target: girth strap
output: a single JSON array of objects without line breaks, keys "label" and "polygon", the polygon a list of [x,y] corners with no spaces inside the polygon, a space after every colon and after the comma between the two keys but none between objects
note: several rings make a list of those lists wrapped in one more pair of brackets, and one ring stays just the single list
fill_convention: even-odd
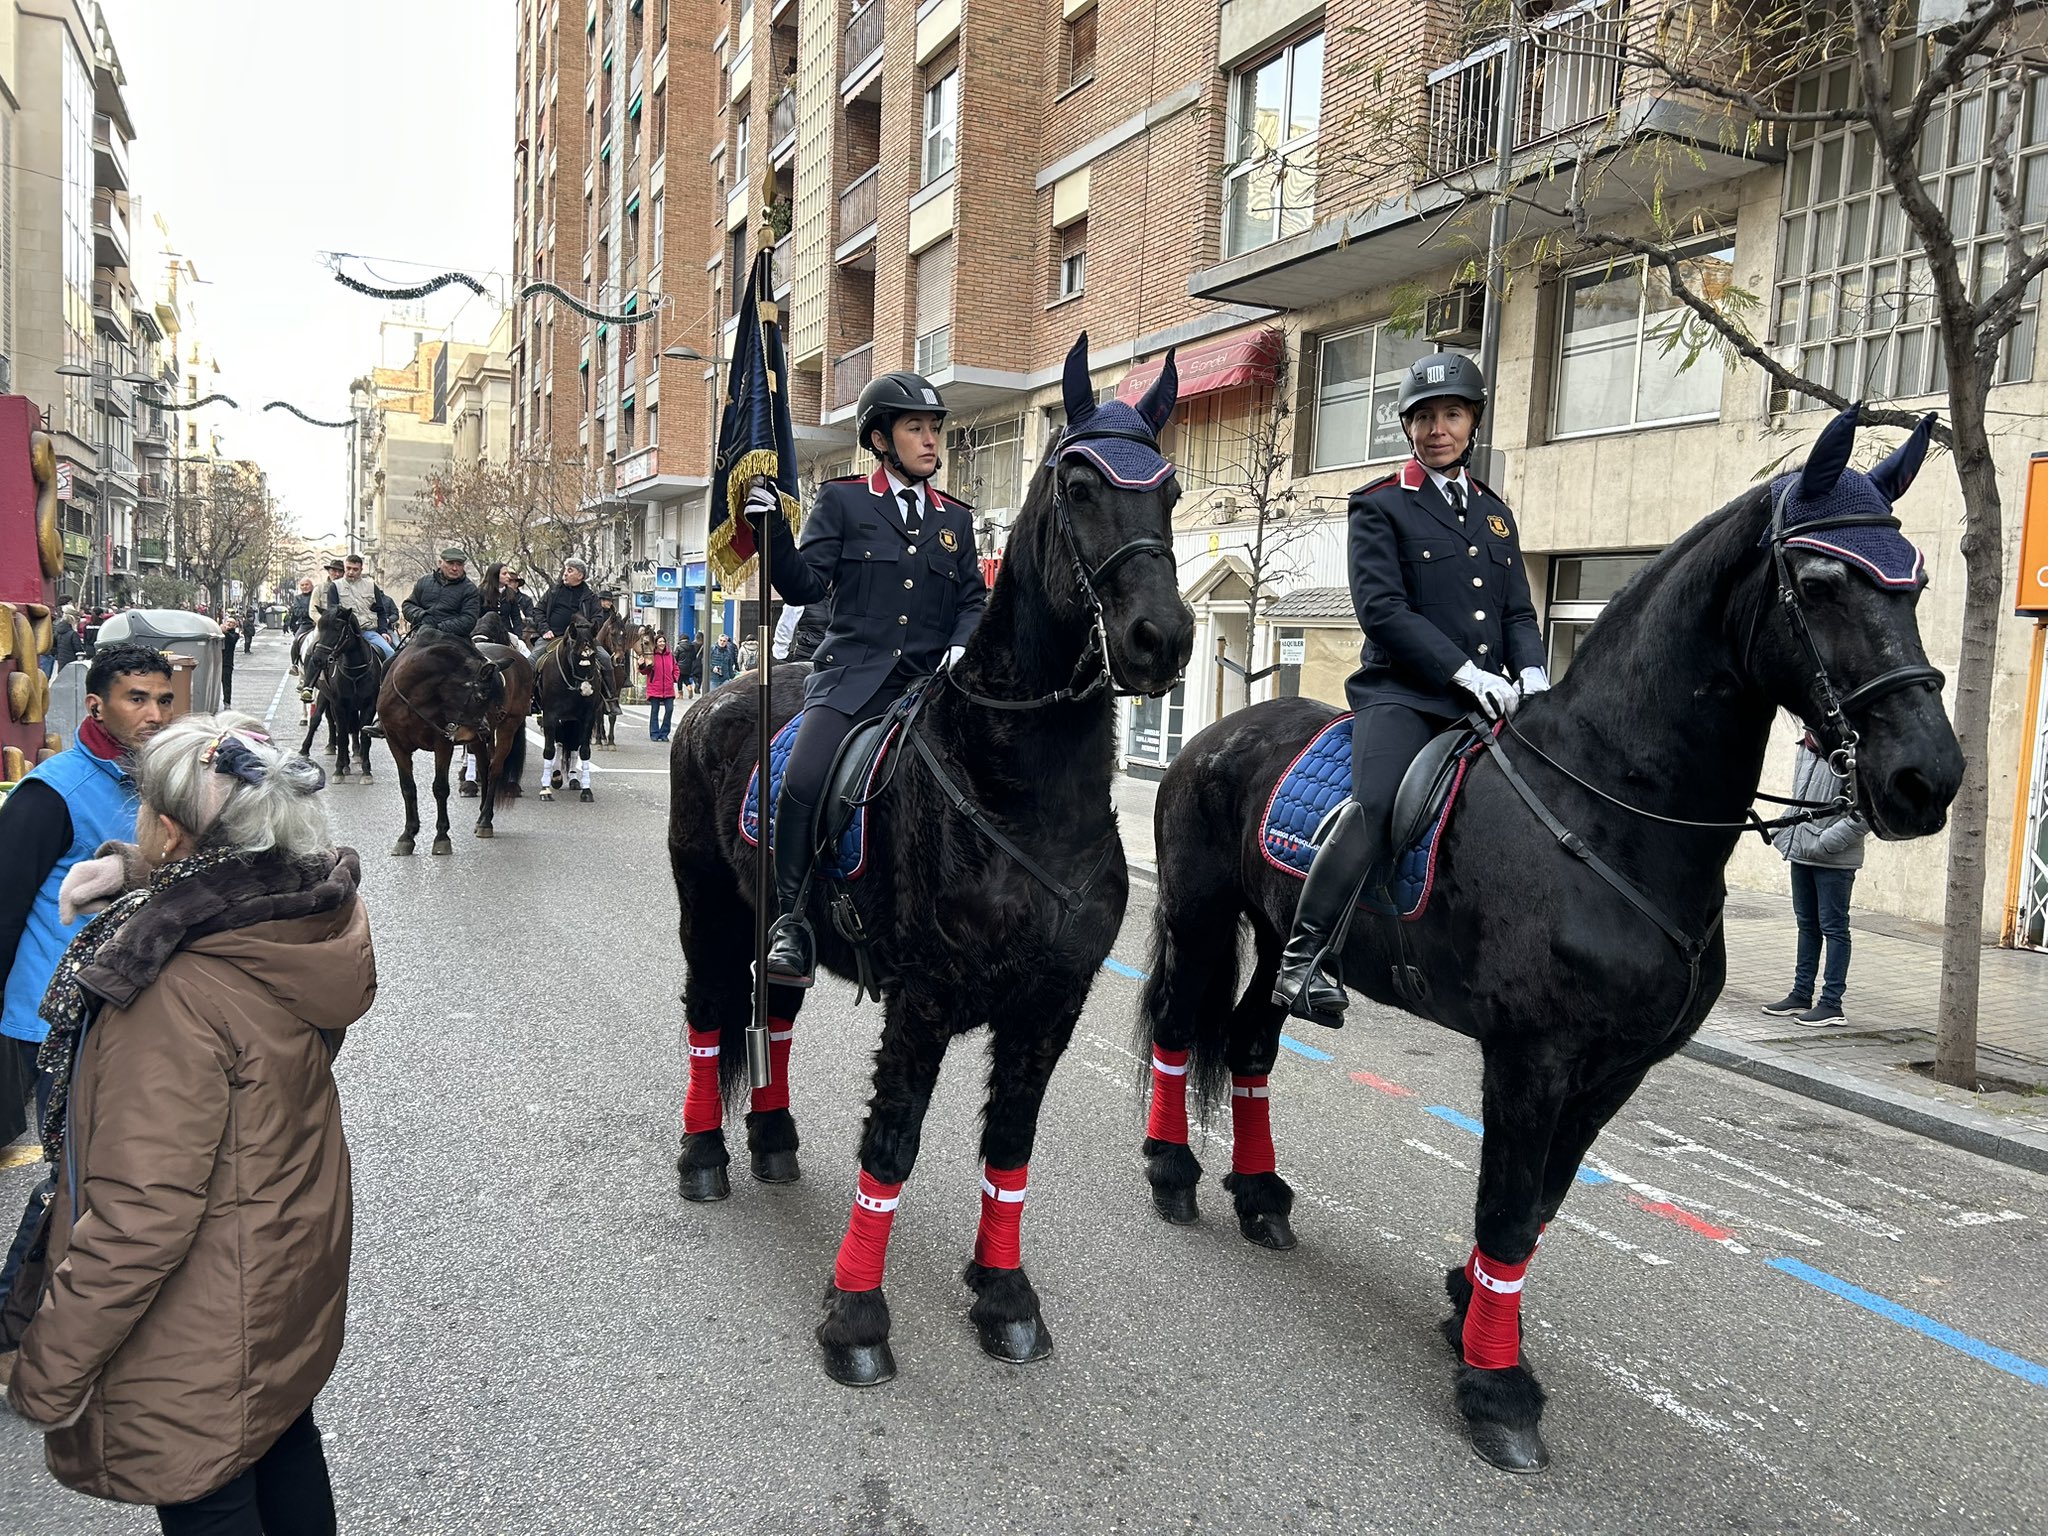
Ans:
[{"label": "girth strap", "polygon": [[1552,813],[1507,759],[1494,732],[1487,730],[1480,732],[1487,750],[1512,788],[1539,819],[1563,849],[1582,862],[1668,937],[1688,966],[1688,988],[1672,1027],[1682,1024],[1699,992],[1701,963],[1714,934],[1719,930],[1723,915],[1718,909],[1707,929],[1697,940],[1688,937],[1646,894],[1597,855]]}]

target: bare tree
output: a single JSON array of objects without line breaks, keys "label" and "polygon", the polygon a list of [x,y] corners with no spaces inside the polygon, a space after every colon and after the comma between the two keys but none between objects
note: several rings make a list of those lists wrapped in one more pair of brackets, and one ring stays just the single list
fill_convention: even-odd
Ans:
[{"label": "bare tree", "polygon": [[[1674,0],[1656,9],[1527,21],[1521,0],[1484,0],[1466,9],[1467,41],[1502,36],[1521,62],[1520,122],[1545,111],[1546,94],[1595,82],[1608,99],[1543,151],[1519,152],[1503,186],[1491,158],[1500,105],[1490,74],[1470,99],[1440,86],[1367,107],[1343,138],[1372,145],[1342,169],[1359,186],[1432,183],[1464,194],[1438,226],[1473,247],[1465,276],[1480,270],[1488,244],[1477,214],[1504,207],[1510,214],[1502,281],[1602,252],[1643,266],[1683,312],[1647,342],[1689,366],[1703,359],[1755,365],[1788,410],[1803,403],[1844,408],[1860,398],[1865,424],[1910,428],[1922,414],[1907,399],[1945,392],[1947,411],[1934,440],[1949,451],[1961,496],[1965,585],[1952,708],[1968,769],[1950,814],[1936,1076],[1949,1083],[1974,1084],[1988,809],[1987,742],[2002,572],[2002,497],[1992,457],[1987,394],[2011,366],[2014,340],[2030,345],[2038,279],[2048,265],[2040,202],[2048,163],[2021,158],[2048,130],[2026,107],[2048,72],[2036,32],[2038,11],[2015,0],[1750,0]],[[1866,174],[1881,227],[1866,230],[1891,277],[1867,293],[1844,288],[1859,312],[1830,315],[1822,338],[1872,336],[1932,320],[1931,360],[1909,377],[1893,348],[1882,365],[1845,380],[1793,316],[1726,281],[1709,282],[1692,255],[1701,234],[1727,232],[1724,213],[1682,188],[1700,182],[1701,145],[1768,164],[1839,132],[1844,176]],[[1988,187],[1988,198],[1943,196],[1951,143],[1964,130],[1978,136],[1968,155]],[[1693,124],[1691,142],[1639,129],[1662,106]],[[1824,94],[1815,84],[1837,68],[1848,89]]]},{"label": "bare tree", "polygon": [[268,570],[280,531],[276,512],[260,469],[250,461],[211,459],[187,465],[187,473],[175,489],[170,511],[180,562],[216,613],[229,601],[230,578],[259,579]]},{"label": "bare tree", "polygon": [[389,543],[384,552],[385,564],[411,569],[430,570],[442,546],[459,543],[479,565],[500,561],[551,574],[571,554],[590,558],[595,554],[599,521],[578,511],[585,492],[585,462],[581,455],[559,455],[543,449],[502,466],[483,461],[452,465],[431,475],[424,490],[411,501],[405,535]]}]

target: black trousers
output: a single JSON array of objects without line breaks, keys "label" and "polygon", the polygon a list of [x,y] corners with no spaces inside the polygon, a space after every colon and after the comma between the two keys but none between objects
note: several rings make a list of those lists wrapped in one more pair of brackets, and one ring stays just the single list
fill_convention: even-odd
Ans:
[{"label": "black trousers", "polygon": [[1410,763],[1428,741],[1455,722],[1458,717],[1421,710],[1403,703],[1369,703],[1357,711],[1353,728],[1352,796],[1362,807],[1377,859],[1388,855],[1389,820],[1400,781]]},{"label": "black trousers", "polygon": [[318,1429],[308,1408],[250,1468],[215,1491],[192,1502],[158,1507],[160,1527],[169,1536],[334,1536],[337,1525],[330,1480]]}]

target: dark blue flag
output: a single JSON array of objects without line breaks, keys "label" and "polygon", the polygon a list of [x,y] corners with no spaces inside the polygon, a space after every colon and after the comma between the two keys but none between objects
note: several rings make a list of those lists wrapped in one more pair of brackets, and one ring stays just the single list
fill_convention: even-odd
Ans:
[{"label": "dark blue flag", "polygon": [[756,570],[762,531],[747,514],[746,499],[755,477],[766,477],[778,487],[783,525],[775,554],[792,549],[801,521],[793,427],[788,397],[786,362],[778,310],[772,295],[772,252],[765,248],[756,254],[741,302],[718,441],[710,505],[709,560],[719,586],[731,591]]}]

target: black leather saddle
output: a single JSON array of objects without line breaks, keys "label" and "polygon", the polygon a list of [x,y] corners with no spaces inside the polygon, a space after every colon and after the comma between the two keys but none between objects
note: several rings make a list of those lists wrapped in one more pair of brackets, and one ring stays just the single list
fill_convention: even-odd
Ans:
[{"label": "black leather saddle", "polygon": [[1466,723],[1449,728],[1430,740],[1406,769],[1396,792],[1390,817],[1389,851],[1397,855],[1413,846],[1442,812],[1464,757],[1480,745],[1480,734]]}]

